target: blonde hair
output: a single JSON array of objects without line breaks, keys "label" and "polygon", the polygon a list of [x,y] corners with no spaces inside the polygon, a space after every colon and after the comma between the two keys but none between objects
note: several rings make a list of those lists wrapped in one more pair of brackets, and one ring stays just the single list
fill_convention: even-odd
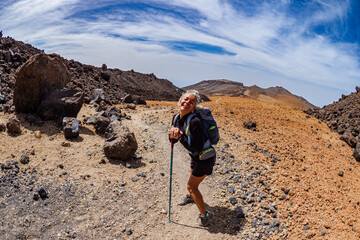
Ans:
[{"label": "blonde hair", "polygon": [[178,106],[180,106],[180,101],[190,94],[195,96],[196,98],[195,108],[201,101],[201,98],[199,92],[196,90],[188,90],[184,93],[183,93],[178,102]]}]

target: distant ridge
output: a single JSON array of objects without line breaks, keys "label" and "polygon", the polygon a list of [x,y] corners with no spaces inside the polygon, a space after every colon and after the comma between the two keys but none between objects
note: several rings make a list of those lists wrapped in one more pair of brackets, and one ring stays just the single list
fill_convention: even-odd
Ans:
[{"label": "distant ridge", "polygon": [[[154,100],[177,101],[183,92],[183,89],[177,87],[167,79],[161,79],[157,77],[152,73],[146,74],[137,72],[133,70],[124,71],[116,68],[113,69],[109,68],[104,64],[100,67],[84,64],[74,60],[65,60],[70,69],[72,76],[71,82],[67,86],[67,88],[80,88],[84,93],[86,98],[90,97],[95,89],[101,88],[105,91],[109,99],[108,104],[116,104],[120,103],[123,97],[130,93],[134,97],[138,97],[147,100]],[[6,109],[10,109],[13,104],[12,101],[13,93],[18,70],[31,56],[43,52],[43,50],[38,49],[29,44],[18,41],[10,37],[0,37],[0,113]]]},{"label": "distant ridge", "polygon": [[262,88],[255,85],[251,86],[244,86],[243,83],[229,80],[225,79],[219,79],[217,80],[204,80],[198,83],[184,87],[183,86],[183,90],[194,89],[198,91],[203,94],[210,96],[220,96],[243,97],[247,97],[258,100],[286,105],[305,110],[308,109],[312,109],[316,107],[305,99],[301,97],[294,95],[290,92],[284,88],[279,86],[266,88]]}]

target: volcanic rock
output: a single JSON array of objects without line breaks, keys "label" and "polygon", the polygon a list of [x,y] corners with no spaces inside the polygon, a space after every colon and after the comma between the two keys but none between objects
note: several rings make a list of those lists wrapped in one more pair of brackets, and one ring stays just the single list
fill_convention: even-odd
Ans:
[{"label": "volcanic rock", "polygon": [[30,161],[29,157],[25,154],[26,155],[23,155],[21,156],[19,161],[23,164],[28,164]]},{"label": "volcanic rock", "polygon": [[354,150],[353,155],[356,160],[356,161],[360,162],[360,143],[359,141],[356,145],[355,149]]},{"label": "volcanic rock", "polygon": [[106,156],[110,158],[114,158],[122,160],[127,160],[131,158],[135,153],[138,147],[137,142],[133,133],[123,124],[119,121],[113,121],[106,130],[105,137],[105,143],[103,148]]},{"label": "volcanic rock", "polygon": [[256,131],[256,121],[250,120],[249,121],[245,121],[243,124],[245,128],[250,129],[254,131]]},{"label": "volcanic rock", "polygon": [[123,99],[122,101],[125,103],[133,103],[133,99],[131,94],[127,94]]},{"label": "volcanic rock", "polygon": [[95,89],[92,94],[90,98],[90,104],[94,104],[95,103],[100,104],[101,101],[109,102],[108,98],[105,91],[102,89]]},{"label": "volcanic rock", "polygon": [[94,127],[97,133],[104,134],[111,121],[110,120],[109,118],[102,116],[100,116],[96,118],[94,125]]},{"label": "volcanic rock", "polygon": [[38,109],[38,113],[43,119],[48,120],[59,120],[65,117],[72,117],[76,118],[78,113],[82,107],[83,101],[83,93],[79,91],[74,89],[70,90],[61,90],[57,89],[43,99]]},{"label": "volcanic rock", "polygon": [[64,133],[66,139],[70,139],[75,138],[79,136],[79,122],[76,118],[70,117],[64,117],[63,121],[63,125]]},{"label": "volcanic rock", "polygon": [[41,53],[33,56],[20,68],[15,85],[14,96],[14,103],[17,112],[32,113],[36,112],[41,102],[46,95],[54,90],[63,88],[71,79],[71,75],[64,59],[55,54],[48,55]]},{"label": "volcanic rock", "polygon": [[0,132],[4,132],[6,129],[6,127],[4,123],[0,123]]},{"label": "volcanic rock", "polygon": [[21,133],[21,125],[19,120],[15,118],[11,117],[13,118],[10,118],[6,125],[6,126],[8,133],[12,134],[16,134]]}]

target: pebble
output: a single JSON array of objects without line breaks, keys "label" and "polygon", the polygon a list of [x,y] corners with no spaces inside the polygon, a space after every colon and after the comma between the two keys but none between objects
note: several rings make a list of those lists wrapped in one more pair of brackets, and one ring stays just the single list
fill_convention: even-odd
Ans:
[{"label": "pebble", "polygon": [[134,182],[136,182],[140,179],[138,177],[134,177],[130,179]]},{"label": "pebble", "polygon": [[228,190],[228,192],[232,194],[236,192],[235,191],[233,187],[229,187],[227,190]]},{"label": "pebble", "polygon": [[133,231],[132,233],[132,229],[131,229],[127,227],[126,226],[125,233],[128,235],[132,235]]},{"label": "pebble", "polygon": [[23,155],[21,156],[19,161],[23,164],[28,164],[30,161],[29,157],[25,154],[26,155]]},{"label": "pebble", "polygon": [[231,197],[229,200],[230,204],[235,205],[237,204],[237,200],[236,197]]}]

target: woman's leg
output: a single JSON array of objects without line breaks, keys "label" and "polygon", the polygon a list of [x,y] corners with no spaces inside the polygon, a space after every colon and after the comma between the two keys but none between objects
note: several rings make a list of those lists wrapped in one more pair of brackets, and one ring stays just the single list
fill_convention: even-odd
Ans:
[{"label": "woman's leg", "polygon": [[[202,195],[201,194],[198,188],[199,184],[203,181],[203,179],[207,176],[205,175],[201,177],[196,177],[191,174],[189,179],[188,182],[187,187],[191,197],[192,197],[200,212],[201,216],[205,216],[206,213],[205,206]],[[191,172],[192,174],[192,169]]]}]

